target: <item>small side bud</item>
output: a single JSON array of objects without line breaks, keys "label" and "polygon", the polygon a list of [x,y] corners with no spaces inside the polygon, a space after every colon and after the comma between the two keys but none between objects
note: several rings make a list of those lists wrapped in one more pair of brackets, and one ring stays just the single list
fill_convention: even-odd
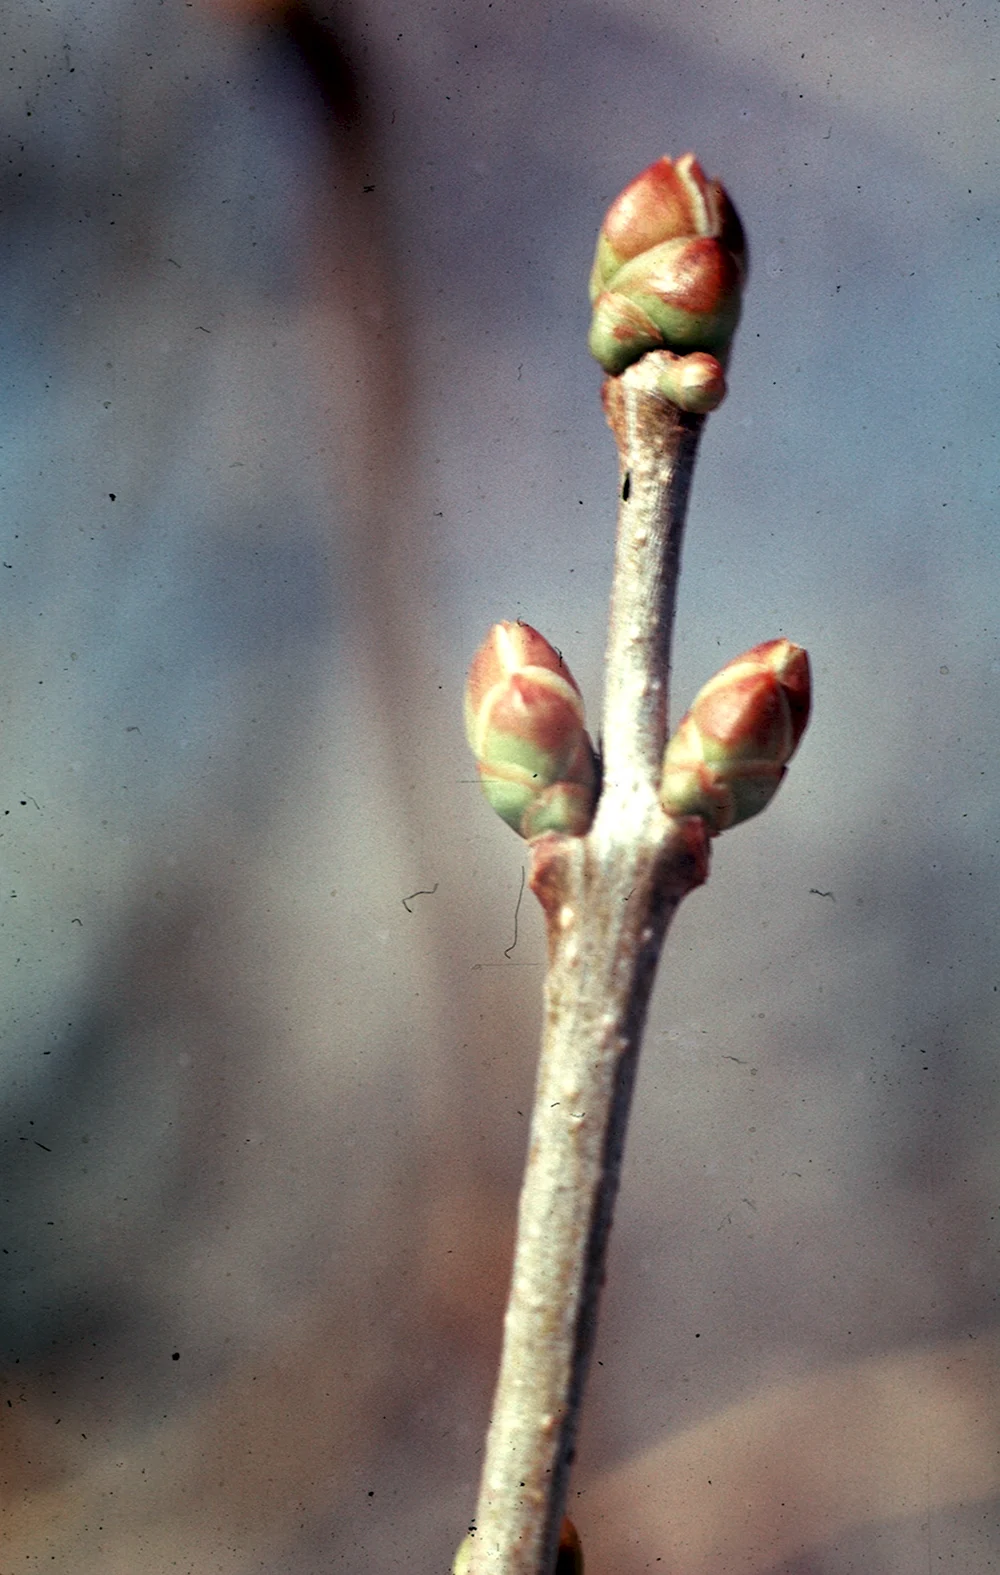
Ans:
[{"label": "small side bud", "polygon": [[682,409],[701,414],[709,413],[721,404],[726,394],[726,382],[724,369],[718,359],[705,351],[682,356],[663,349],[655,349],[643,359],[644,372],[648,370],[650,377],[646,386]]},{"label": "small side bud", "polygon": [[597,768],[593,749],[585,728],[582,696],[560,654],[535,630],[526,624],[505,622],[495,625],[473,660],[465,692],[465,730],[477,764],[484,793],[496,812],[518,833],[528,839],[549,831],[582,836],[589,828],[596,798]]},{"label": "small side bud", "polygon": [[590,298],[593,303],[615,273],[625,263],[664,241],[702,235],[722,240],[737,260],[743,277],[747,272],[746,245],[741,220],[720,182],[707,179],[695,155],[688,153],[672,161],[668,155],[653,162],[621,192],[608,209],[601,227],[590,283]]},{"label": "small side bud", "polygon": [[810,672],[807,652],[784,638],[760,644],[728,664],[703,687],[667,745],[661,791],[663,806],[671,816],[700,815],[714,835],[759,813],[774,796],[807,724],[811,700]]},{"label": "small side bud", "polygon": [[682,353],[704,350],[724,358],[739,319],[742,287],[747,273],[746,244],[740,219],[720,183],[707,180],[695,157],[688,153],[674,162],[665,156],[648,167],[612,204],[602,225],[590,281],[590,296],[594,311],[589,340],[591,352],[609,374],[616,375],[652,348],[663,348]]}]

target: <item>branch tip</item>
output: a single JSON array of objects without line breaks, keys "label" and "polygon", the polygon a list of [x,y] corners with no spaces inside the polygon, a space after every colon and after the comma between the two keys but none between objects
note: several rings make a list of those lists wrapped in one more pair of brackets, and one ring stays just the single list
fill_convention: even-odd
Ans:
[{"label": "branch tip", "polygon": [[725,394],[723,367],[740,316],[742,291],[747,272],[747,253],[742,223],[721,184],[707,179],[693,154],[673,161],[666,157],[654,162],[623,191],[608,210],[599,235],[589,288],[593,312],[588,346],[605,371],[616,376],[652,349],[668,349],[684,360],[692,353],[707,352],[718,359],[709,385],[704,368],[687,373],[676,368],[667,393],[681,408],[703,412],[716,408]]}]

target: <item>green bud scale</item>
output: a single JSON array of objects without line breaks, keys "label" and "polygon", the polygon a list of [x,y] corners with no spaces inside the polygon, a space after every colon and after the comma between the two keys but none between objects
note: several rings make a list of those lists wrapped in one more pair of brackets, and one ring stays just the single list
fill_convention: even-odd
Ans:
[{"label": "green bud scale", "polygon": [[484,793],[495,810],[516,832],[529,839],[548,831],[582,836],[590,827],[597,793],[597,764],[585,726],[582,696],[560,654],[534,628],[519,622],[496,623],[473,660],[465,691],[466,734],[476,760]]},{"label": "green bud scale", "polygon": [[809,658],[803,649],[782,638],[759,645],[729,663],[703,687],[666,747],[661,792],[662,803],[670,815],[702,815],[712,836],[759,813],[774,796],[807,724],[811,700]]},{"label": "green bud scale", "polygon": [[715,406],[725,394],[723,366],[740,314],[742,289],[747,273],[746,244],[739,216],[719,182],[707,180],[695,157],[689,153],[674,161],[665,157],[654,162],[623,191],[611,206],[602,225],[590,281],[593,312],[589,340],[591,352],[609,375],[617,375],[651,349],[664,349],[685,356],[695,351],[716,359],[712,379],[706,379],[703,367],[692,381],[678,377],[669,396],[683,408],[702,412]]}]

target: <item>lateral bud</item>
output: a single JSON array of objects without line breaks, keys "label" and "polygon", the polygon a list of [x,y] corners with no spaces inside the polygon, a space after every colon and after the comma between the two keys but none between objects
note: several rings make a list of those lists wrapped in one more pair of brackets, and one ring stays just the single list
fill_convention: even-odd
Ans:
[{"label": "lateral bud", "polygon": [[666,747],[661,791],[662,804],[670,815],[701,815],[713,836],[759,813],[773,798],[808,722],[811,699],[810,671],[807,651],[783,638],[760,644],[728,664],[703,687]]},{"label": "lateral bud", "polygon": [[661,349],[653,351],[647,359],[656,365],[656,391],[683,410],[699,414],[706,414],[718,408],[726,394],[725,372],[719,360],[708,352],[696,352],[681,356]]},{"label": "lateral bud", "polygon": [[465,726],[484,792],[495,811],[518,833],[529,840],[548,831],[581,836],[590,828],[597,791],[597,762],[585,725],[581,693],[559,653],[533,627],[516,621],[495,624],[473,659],[465,691]]}]

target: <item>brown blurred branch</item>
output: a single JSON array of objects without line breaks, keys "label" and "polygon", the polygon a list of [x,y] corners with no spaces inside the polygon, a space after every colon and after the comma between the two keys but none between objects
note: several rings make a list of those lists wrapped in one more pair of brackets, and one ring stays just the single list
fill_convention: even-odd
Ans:
[{"label": "brown blurred branch", "polygon": [[694,1575],[711,1575],[738,1568],[750,1575],[785,1567],[863,1525],[906,1519],[925,1524],[935,1513],[995,1497],[1000,1490],[1000,1330],[987,1328],[948,1344],[846,1364],[762,1390],[653,1447],[600,1479],[601,1514],[589,1531],[587,1553],[593,1569],[631,1575],[654,1567]]}]

